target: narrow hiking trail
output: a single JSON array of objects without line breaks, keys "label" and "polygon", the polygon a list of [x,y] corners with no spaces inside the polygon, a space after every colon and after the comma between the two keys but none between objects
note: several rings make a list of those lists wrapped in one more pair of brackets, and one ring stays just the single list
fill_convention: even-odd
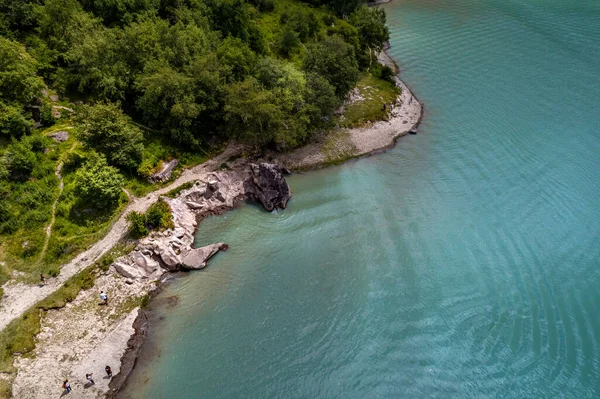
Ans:
[{"label": "narrow hiking trail", "polygon": [[32,285],[21,283],[7,282],[3,287],[5,295],[0,304],[0,331],[4,329],[10,322],[20,316],[28,309],[36,303],[57,290],[71,277],[90,265],[109,250],[128,233],[128,224],[125,216],[132,211],[143,212],[162,195],[186,183],[207,178],[210,173],[218,169],[221,164],[240,152],[240,147],[235,145],[229,145],[223,153],[203,163],[183,171],[182,175],[170,184],[154,191],[141,198],[137,198],[128,193],[130,197],[130,202],[116,222],[111,227],[105,236],[86,250],[78,255],[68,263],[61,267],[59,276],[48,280],[46,286]]},{"label": "narrow hiking trail", "polygon": [[[49,224],[46,228],[46,236],[44,244],[41,252],[37,262],[38,264],[42,262],[48,247],[51,234],[52,228],[55,222],[55,218],[56,208],[58,202],[63,192],[64,184],[61,172],[64,164],[62,159],[57,166],[55,173],[59,181],[59,191],[57,196],[52,206],[51,213],[51,220]],[[77,143],[73,143],[73,144],[66,154],[70,154],[76,147]]]}]

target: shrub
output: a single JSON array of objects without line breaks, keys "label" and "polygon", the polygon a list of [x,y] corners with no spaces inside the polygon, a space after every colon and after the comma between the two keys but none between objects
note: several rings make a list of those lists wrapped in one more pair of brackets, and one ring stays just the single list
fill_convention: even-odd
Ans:
[{"label": "shrub", "polygon": [[381,71],[381,76],[380,74],[381,79],[386,80],[392,82],[394,82],[394,77],[395,75],[393,69],[388,66],[384,66]]},{"label": "shrub", "polygon": [[23,225],[27,228],[34,228],[46,222],[50,219],[50,213],[41,211],[38,209],[33,209],[28,211],[23,218]]},{"label": "shrub", "polygon": [[51,105],[47,103],[43,103],[40,110],[40,121],[43,127],[49,127],[55,124],[56,120],[53,115],[52,112],[52,107]]},{"label": "shrub", "polygon": [[146,219],[144,214],[134,211],[133,211],[127,215],[127,220],[130,224],[130,233],[132,237],[137,238],[145,237],[149,234],[149,230],[146,226]]},{"label": "shrub", "polygon": [[36,157],[34,152],[32,151],[30,143],[23,141],[21,142],[17,141],[13,141],[9,146],[6,153],[7,167],[13,180],[27,180],[34,168],[36,163]]},{"label": "shrub", "polygon": [[178,187],[175,188],[166,193],[166,196],[170,198],[176,198],[179,194],[181,191],[186,190],[194,186],[195,182],[187,182]]},{"label": "shrub", "polygon": [[22,139],[27,142],[28,142],[33,152],[39,153],[43,152],[48,145],[48,138],[40,134],[35,134]]},{"label": "shrub", "polygon": [[159,199],[157,202],[150,206],[146,213],[142,213],[133,211],[127,215],[127,219],[130,223],[130,234],[135,238],[139,238],[147,236],[151,230],[159,230],[174,227],[173,219],[170,207],[163,199]]},{"label": "shrub", "polygon": [[150,206],[146,213],[146,217],[148,226],[152,229],[158,229],[173,228],[173,219],[170,207],[163,199],[159,199],[156,203]]},{"label": "shrub", "polygon": [[148,178],[152,175],[154,167],[154,162],[151,161],[153,160],[148,159],[144,159],[139,166],[137,170],[138,175],[143,178]]},{"label": "shrub", "polygon": [[84,163],[85,157],[78,152],[74,151],[67,154],[64,160],[63,167],[63,172],[67,173],[67,172],[76,170],[78,168]]},{"label": "shrub", "polygon": [[149,306],[150,302],[150,296],[147,294],[146,294],[142,296],[140,300],[140,307],[143,309],[147,308]]},{"label": "shrub", "polygon": [[94,153],[94,156],[80,169],[76,172],[76,194],[82,201],[91,205],[99,209],[106,209],[110,208],[116,204],[121,194],[121,187],[123,183],[123,177],[119,174],[117,169],[107,165],[105,157]]},{"label": "shrub", "polygon": [[0,234],[11,234],[17,231],[20,227],[20,223],[18,219],[19,218],[12,217],[1,223],[0,224]]},{"label": "shrub", "polygon": [[21,256],[23,258],[28,258],[35,254],[38,250],[38,247],[36,243],[31,240],[25,240],[22,245]]},{"label": "shrub", "polygon": [[34,126],[33,121],[26,116],[22,108],[14,105],[5,104],[0,100],[0,134],[8,136],[19,137],[28,133]]}]

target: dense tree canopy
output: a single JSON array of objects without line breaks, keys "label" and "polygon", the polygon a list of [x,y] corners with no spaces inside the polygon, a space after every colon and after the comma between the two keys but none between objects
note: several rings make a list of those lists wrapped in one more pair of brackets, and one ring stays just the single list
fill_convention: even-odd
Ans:
[{"label": "dense tree canopy", "polygon": [[[363,0],[0,0],[0,239],[4,244],[0,259],[27,263],[24,269],[62,263],[89,245],[97,236],[97,232],[108,225],[122,198],[124,185],[132,195],[141,196],[153,189],[148,178],[175,157],[184,168],[204,161],[231,139],[248,144],[258,151],[265,149],[288,150],[326,135],[327,131],[349,122],[335,113],[359,79],[376,80],[392,71],[374,66],[375,52],[381,49],[388,36],[383,11],[362,7]],[[159,226],[167,227],[161,216],[170,214],[164,203],[145,214],[132,214],[131,221],[140,232]],[[45,244],[47,227],[53,219],[51,234]],[[0,284],[8,278],[0,267]]]},{"label": "dense tree canopy", "polygon": [[37,61],[27,53],[23,45],[15,41],[0,37],[0,135],[7,135],[20,136],[29,132],[33,125],[25,110],[25,106],[35,100],[44,86],[43,80],[36,75],[37,69]]},{"label": "dense tree canopy", "polygon": [[27,104],[37,97],[44,85],[42,79],[36,76],[37,63],[26,51],[23,45],[5,38],[0,37],[0,101],[7,103],[12,103]]},{"label": "dense tree canopy", "polygon": [[339,36],[332,36],[314,44],[308,49],[304,65],[306,70],[317,74],[324,77],[335,89],[336,95],[341,99],[354,87],[358,79],[359,69],[354,53],[354,49]]},{"label": "dense tree canopy", "polygon": [[6,168],[10,175],[11,179],[16,180],[24,180],[28,179],[35,166],[36,160],[36,156],[29,141],[18,141],[14,140],[8,148],[5,154],[5,161]]},{"label": "dense tree canopy", "polygon": [[207,142],[233,137],[260,146],[292,147],[304,143],[313,132],[333,126],[333,112],[356,83],[361,69],[367,69],[374,52],[380,50],[388,37],[384,11],[365,7],[360,0],[317,0],[305,2],[314,5],[274,0],[23,0],[16,2],[0,0],[0,53],[0,133],[16,137],[28,133],[34,125],[26,107],[36,101],[44,84],[64,94],[76,94],[88,102],[104,102],[92,107],[85,107],[78,119],[83,140],[89,148],[105,154],[108,164],[133,171],[141,163],[142,136],[119,111],[120,107],[134,119],[188,149],[195,149]]},{"label": "dense tree canopy", "polygon": [[93,149],[105,155],[110,165],[135,171],[142,159],[143,145],[143,136],[139,128],[133,125],[128,118],[122,111],[118,103],[102,103],[92,106],[85,106],[81,108],[77,117],[79,134],[82,141],[89,149]]}]

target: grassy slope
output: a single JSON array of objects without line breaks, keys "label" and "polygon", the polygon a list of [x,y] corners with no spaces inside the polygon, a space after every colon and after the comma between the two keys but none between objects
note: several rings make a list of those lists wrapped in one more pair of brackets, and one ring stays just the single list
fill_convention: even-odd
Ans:
[{"label": "grassy slope", "polygon": [[388,81],[382,80],[370,74],[363,74],[358,82],[357,87],[360,94],[364,99],[355,102],[345,107],[344,113],[340,121],[340,125],[348,128],[360,126],[371,121],[382,120],[387,120],[388,116],[388,109],[384,110],[383,105],[386,104],[394,103],[400,93],[400,89],[395,84]]},{"label": "grassy slope", "polygon": [[[58,275],[60,265],[66,263],[104,236],[112,224],[119,216],[128,203],[127,197],[124,192],[116,208],[102,212],[98,212],[78,204],[75,194],[75,173],[79,164],[86,156],[87,152],[78,140],[70,119],[61,120],[59,124],[34,133],[46,135],[61,130],[67,130],[70,134],[70,139],[62,143],[48,142],[48,152],[38,154],[38,164],[32,178],[25,182],[11,183],[11,195],[6,199],[18,212],[21,227],[13,233],[0,235],[0,285],[7,281],[17,271],[17,279],[31,283],[38,282],[40,273],[52,276]],[[197,153],[185,152],[158,135],[144,130],[145,138],[144,160],[151,163],[154,169],[159,169],[162,161],[177,158],[180,162],[171,180],[177,177],[183,168],[192,166],[206,161],[210,156],[219,151],[222,147],[214,148],[210,153],[203,151]],[[142,196],[168,183],[153,184],[133,174],[126,176],[125,188],[134,195]],[[41,254],[46,238],[46,227],[50,224],[52,205],[56,200],[55,220],[46,252]],[[64,162],[62,173],[64,188],[62,193],[56,202],[59,191],[59,180],[55,174],[56,168],[60,162]],[[0,148],[0,153],[8,142]]]}]

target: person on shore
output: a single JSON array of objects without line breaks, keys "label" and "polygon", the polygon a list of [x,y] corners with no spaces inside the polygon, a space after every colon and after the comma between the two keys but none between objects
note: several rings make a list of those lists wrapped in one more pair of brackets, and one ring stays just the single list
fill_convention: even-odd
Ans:
[{"label": "person on shore", "polygon": [[107,305],[108,303],[108,298],[106,293],[103,292],[105,291],[101,291],[100,296],[101,300],[102,300],[104,305]]},{"label": "person on shore", "polygon": [[90,374],[86,374],[86,378],[91,384],[92,385],[96,384],[95,383],[92,377],[93,373],[88,373]]},{"label": "person on shore", "polygon": [[72,392],[71,391],[71,388],[67,378],[63,383],[62,388],[68,393]]},{"label": "person on shore", "polygon": [[41,283],[44,287],[47,283],[46,276],[45,278],[44,274],[40,274],[40,277]]},{"label": "person on shore", "polygon": [[112,371],[110,367],[110,366],[107,365],[105,368],[105,370],[107,374],[108,378],[112,378]]}]

